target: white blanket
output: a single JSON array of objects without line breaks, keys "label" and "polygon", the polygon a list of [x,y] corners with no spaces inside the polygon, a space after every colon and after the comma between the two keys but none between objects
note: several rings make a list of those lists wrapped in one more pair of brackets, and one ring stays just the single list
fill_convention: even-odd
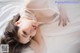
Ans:
[{"label": "white blanket", "polygon": [[[80,3],[76,4],[75,3],[73,4],[65,4],[68,16],[70,20],[70,24],[69,22],[68,25],[65,27],[60,26],[56,25],[58,24],[58,20],[57,22],[53,22],[49,24],[44,25],[41,27],[42,31],[42,35],[44,36],[47,48],[47,53],[80,53]],[[14,17],[12,16],[15,15],[18,11],[19,13],[20,7],[23,1],[19,0],[0,0],[0,35],[3,35],[4,30],[9,20],[10,20]],[[27,50],[26,49],[21,53],[33,53],[31,49],[30,48]]]}]

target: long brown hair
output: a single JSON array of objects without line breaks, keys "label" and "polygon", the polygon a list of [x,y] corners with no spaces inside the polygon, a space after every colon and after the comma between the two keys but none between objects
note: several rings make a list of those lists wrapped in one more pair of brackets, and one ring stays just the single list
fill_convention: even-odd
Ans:
[{"label": "long brown hair", "polygon": [[19,27],[15,26],[14,23],[20,19],[20,15],[18,14],[13,17],[13,18],[8,24],[5,30],[4,34],[4,38],[1,39],[1,44],[8,44],[9,46],[9,53],[21,53],[22,49],[28,47],[30,44],[30,42],[29,42],[25,44],[20,43],[18,40],[17,34]]}]

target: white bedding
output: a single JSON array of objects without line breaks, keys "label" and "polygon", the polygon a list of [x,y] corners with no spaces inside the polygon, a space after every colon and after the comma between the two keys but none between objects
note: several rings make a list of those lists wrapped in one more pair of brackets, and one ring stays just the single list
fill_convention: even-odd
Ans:
[{"label": "white bedding", "polygon": [[[49,24],[44,25],[41,27],[42,31],[42,35],[44,36],[47,47],[47,53],[80,53],[80,3],[76,4],[75,3],[73,4],[65,4],[68,16],[70,20],[70,23],[67,23],[69,24],[65,27],[60,26],[56,25],[59,23],[57,22],[53,22]],[[9,20],[11,20],[13,16],[14,15],[18,12],[19,12],[22,2],[21,0],[0,0],[0,35],[3,35],[3,32]],[[33,53],[31,49],[29,48],[28,50],[25,50],[21,53]]]}]

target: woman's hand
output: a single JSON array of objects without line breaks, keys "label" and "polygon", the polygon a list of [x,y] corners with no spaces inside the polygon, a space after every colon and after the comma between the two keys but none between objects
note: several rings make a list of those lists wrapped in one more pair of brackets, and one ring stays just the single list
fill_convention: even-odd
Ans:
[{"label": "woman's hand", "polygon": [[57,25],[62,25],[63,27],[66,26],[69,21],[68,17],[64,9],[62,8],[60,8],[60,13],[59,20],[59,24]]},{"label": "woman's hand", "polygon": [[69,21],[68,17],[66,15],[62,14],[61,16],[60,14],[59,20],[59,24],[58,25],[66,26]]}]

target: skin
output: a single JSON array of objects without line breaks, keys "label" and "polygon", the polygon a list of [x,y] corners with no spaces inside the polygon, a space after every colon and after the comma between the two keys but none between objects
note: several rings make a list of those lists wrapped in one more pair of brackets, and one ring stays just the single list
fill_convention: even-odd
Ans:
[{"label": "skin", "polygon": [[[19,27],[18,33],[19,41],[24,44],[29,42],[31,39],[31,43],[30,46],[35,52],[36,53],[42,53],[45,49],[46,45],[45,47],[45,42],[42,35],[40,31],[40,24],[44,24],[49,22],[50,20],[43,18],[38,18],[37,16],[37,20],[42,21],[42,23],[32,19],[25,18],[21,18],[14,24]],[[67,22],[69,22],[68,18],[65,13],[65,11],[62,11],[62,8],[60,11],[61,14],[59,20],[59,25],[65,26],[66,24],[67,26]],[[46,22],[42,20],[48,20]],[[23,33],[23,31],[24,31],[24,32]],[[24,34],[25,34],[25,35],[24,36]],[[32,37],[33,37],[33,38],[32,39]]]},{"label": "skin", "polygon": [[[51,20],[43,18],[37,17],[36,16],[37,21],[32,19],[26,18],[21,18],[14,24],[19,27],[18,33],[19,41],[24,44],[29,42],[31,39],[31,44],[30,46],[36,53],[40,53],[38,52],[42,53],[42,51],[43,51],[45,47],[45,43],[41,33],[40,30],[40,26],[41,24],[45,24],[49,22],[50,20],[51,22]],[[60,11],[59,24],[59,25],[66,26],[69,21],[69,20],[66,14],[65,9],[64,11],[61,7]],[[44,20],[44,21],[43,22],[43,20]],[[46,21],[45,22],[45,20],[46,20]],[[39,22],[38,23],[38,21],[39,21]],[[41,21],[41,22],[40,23],[40,21]],[[23,33],[23,31],[24,31],[24,32]],[[25,34],[25,35],[24,36],[24,34]],[[32,39],[32,37],[33,37],[33,38]]]},{"label": "skin", "polygon": [[46,45],[44,39],[41,33],[40,26],[37,28],[37,33],[36,34],[31,41],[31,45],[30,46],[35,52],[36,53],[41,53],[45,52],[46,47],[45,49]]},{"label": "skin", "polygon": [[14,24],[19,27],[18,33],[19,41],[24,44],[28,43],[31,39],[31,38],[35,36],[36,32],[36,28],[38,27],[38,22],[32,19],[22,18],[21,18]]},{"label": "skin", "polygon": [[[42,35],[40,29],[40,25],[45,23],[37,22],[36,20],[25,18],[21,18],[14,24],[19,27],[18,34],[19,40],[22,44],[29,43],[27,42],[31,41],[30,47],[36,52],[34,53],[42,53],[45,47],[45,43]],[[24,31],[24,32],[23,33],[23,31]],[[25,32],[27,33],[24,33]],[[32,39],[32,37],[33,37],[33,38]]]},{"label": "skin", "polygon": [[[40,31],[40,24],[44,24],[49,22],[53,20],[55,17],[54,18],[51,16],[47,16],[40,14],[37,13],[37,11],[33,11],[35,10],[31,11],[31,12],[35,13],[37,21],[32,19],[29,19],[21,17],[15,24],[15,25],[19,27],[18,33],[19,41],[24,44],[29,42],[31,39],[31,43],[30,47],[37,53],[42,53],[45,46],[44,47],[45,43],[44,40]],[[61,26],[59,25],[66,26],[69,21],[69,20],[66,14],[64,7],[62,8],[61,6],[60,8],[59,12],[60,10],[59,24],[57,25]],[[28,6],[28,2],[32,0],[26,0],[25,4],[26,3],[24,6],[26,10],[26,6],[34,8],[39,8],[39,6],[37,5],[31,5],[29,4]],[[26,35],[22,35],[25,33],[23,32],[24,30]],[[43,23],[38,23],[40,22],[42,22]],[[29,11],[31,10],[29,9],[28,9]],[[34,26],[36,27],[33,27]],[[33,37],[33,38],[32,39],[32,37]],[[39,22],[38,22],[38,21],[39,21]]]},{"label": "skin", "polygon": [[60,6],[59,10],[60,12],[59,21],[59,25],[58,23],[59,27],[61,24],[63,27],[67,25],[68,22],[70,22],[68,18],[67,13],[65,8],[67,7],[64,6]]}]

